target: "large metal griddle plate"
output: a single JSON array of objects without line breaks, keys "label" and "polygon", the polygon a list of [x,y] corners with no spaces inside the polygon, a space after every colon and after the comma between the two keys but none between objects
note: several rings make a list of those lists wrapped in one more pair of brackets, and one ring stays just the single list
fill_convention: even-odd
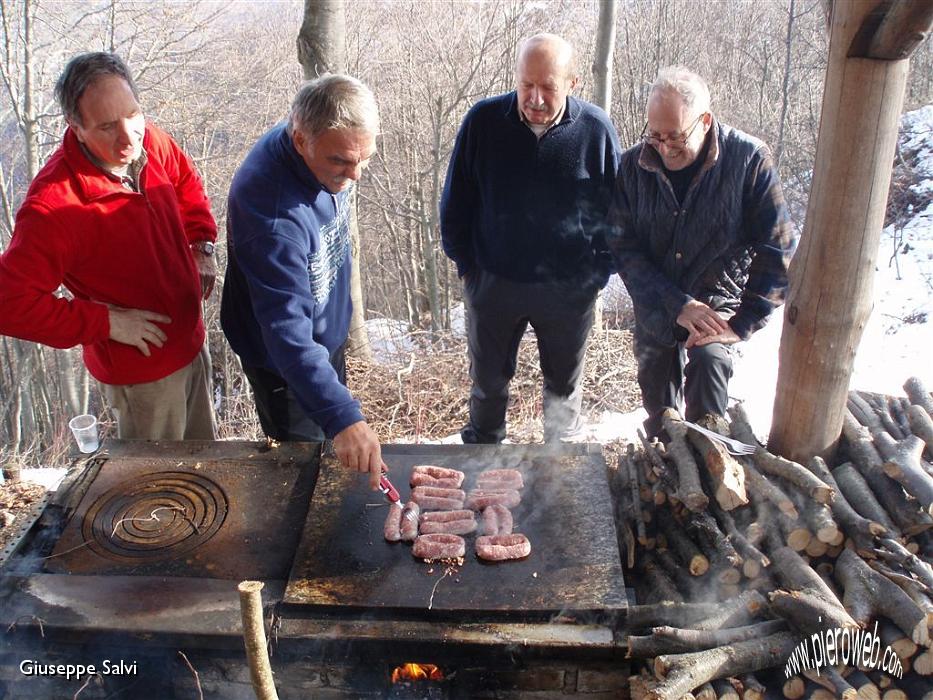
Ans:
[{"label": "large metal griddle plate", "polygon": [[106,460],[77,507],[44,567],[49,573],[191,577],[233,580],[254,579],[286,579],[310,499],[319,460],[319,445],[304,443],[282,444],[270,450],[264,443],[232,442],[164,442],[110,441]]},{"label": "large metal griddle plate", "polygon": [[430,564],[412,557],[410,544],[385,542],[382,533],[387,510],[382,494],[365,490],[353,473],[324,461],[285,596],[285,602],[329,609],[428,613],[434,616],[476,618],[477,613],[549,618],[564,612],[576,617],[579,612],[616,617],[626,606],[625,590],[604,459],[596,446],[569,446],[557,454],[540,446],[389,446],[382,453],[404,501],[409,495],[408,477],[414,464],[435,464],[465,471],[465,490],[473,486],[477,473],[489,468],[519,468],[525,480],[521,504],[513,510],[516,532],[526,533],[532,544],[532,555],[522,560],[492,563],[478,559],[474,552],[475,534],[466,536],[467,552],[463,565],[450,570],[441,563]]}]

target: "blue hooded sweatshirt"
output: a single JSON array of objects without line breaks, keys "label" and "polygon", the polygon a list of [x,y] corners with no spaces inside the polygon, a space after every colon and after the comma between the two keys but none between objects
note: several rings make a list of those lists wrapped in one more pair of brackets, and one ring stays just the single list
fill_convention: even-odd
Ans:
[{"label": "blue hooded sweatshirt", "polygon": [[226,337],[244,365],[269,369],[283,378],[311,419],[331,438],[350,425],[364,419],[359,404],[340,381],[328,357],[347,340],[351,313],[350,288],[349,193],[330,194],[317,180],[295,148],[283,122],[269,131],[256,143],[233,178],[228,199],[227,231],[228,259],[221,308],[221,324]]}]

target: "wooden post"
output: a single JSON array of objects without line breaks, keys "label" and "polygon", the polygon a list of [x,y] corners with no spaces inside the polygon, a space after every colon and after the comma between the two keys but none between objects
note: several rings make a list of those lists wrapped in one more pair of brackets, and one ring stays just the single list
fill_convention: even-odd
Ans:
[{"label": "wooden post", "polygon": [[[914,12],[904,21],[891,8],[902,9],[900,1],[888,5],[888,15],[879,15],[877,0],[851,0],[833,3],[829,57],[815,167],[803,236],[791,266],[780,351],[780,365],[769,450],[801,463],[816,455],[829,457],[834,453],[843,423],[849,381],[858,344],[871,311],[873,278],[889,187],[908,68],[907,56],[915,46],[916,35],[924,33],[933,17],[933,3],[924,0],[925,18],[919,22]],[[902,56],[900,61],[873,57],[872,45],[880,30],[886,36],[902,37],[900,48],[885,47],[886,54]],[[899,31],[891,24],[909,22],[910,31]]]},{"label": "wooden post", "polygon": [[253,687],[257,700],[278,700],[266,644],[261,593],[264,583],[260,581],[243,581],[238,585],[245,649]]}]

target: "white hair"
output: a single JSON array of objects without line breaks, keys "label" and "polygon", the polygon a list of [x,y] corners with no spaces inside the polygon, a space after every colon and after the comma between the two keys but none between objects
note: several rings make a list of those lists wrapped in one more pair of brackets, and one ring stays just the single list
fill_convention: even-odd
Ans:
[{"label": "white hair", "polygon": [[668,66],[660,70],[649,90],[649,98],[656,93],[663,92],[673,92],[680,96],[688,112],[695,114],[701,114],[709,111],[711,106],[711,96],[707,82],[698,74],[682,66]]}]

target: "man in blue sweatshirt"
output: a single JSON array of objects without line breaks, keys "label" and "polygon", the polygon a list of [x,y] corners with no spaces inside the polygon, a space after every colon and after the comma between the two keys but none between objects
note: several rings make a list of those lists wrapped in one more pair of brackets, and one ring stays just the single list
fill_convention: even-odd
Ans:
[{"label": "man in blue sweatshirt", "polygon": [[517,57],[515,91],[481,101],[468,112],[459,131],[451,158],[441,204],[441,233],[444,251],[455,263],[463,281],[471,368],[470,423],[460,432],[464,443],[498,443],[505,437],[509,382],[515,373],[518,345],[529,324],[536,334],[544,386],[544,438],[549,442],[573,436],[580,428],[583,362],[597,294],[612,270],[605,237],[606,217],[620,154],[618,138],[605,112],[569,95],[577,83],[572,46],[555,34],[538,34],[524,41]]},{"label": "man in blue sweatshirt", "polygon": [[289,120],[272,128],[257,142],[233,178],[228,200],[228,262],[221,308],[221,325],[251,384],[261,425],[268,436],[280,441],[333,439],[336,455],[346,467],[370,474],[370,485],[376,488],[383,465],[378,439],[363,417],[359,404],[345,386],[344,352],[351,315],[350,286],[349,191],[375,152],[375,138],[379,129],[378,109],[371,91],[353,77],[327,74],[301,87],[293,103]]}]

